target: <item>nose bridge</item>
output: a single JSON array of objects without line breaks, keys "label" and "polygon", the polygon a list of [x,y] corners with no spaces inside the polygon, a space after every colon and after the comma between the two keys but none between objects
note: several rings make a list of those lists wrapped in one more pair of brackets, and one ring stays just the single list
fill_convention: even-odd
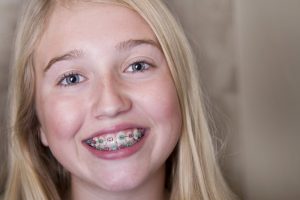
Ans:
[{"label": "nose bridge", "polygon": [[112,75],[107,75],[99,81],[98,82],[97,86],[94,92],[97,96],[96,101],[93,108],[95,117],[99,118],[108,117],[113,117],[121,113],[123,113],[127,111],[131,108],[131,102],[129,98],[126,94],[125,89],[120,80],[119,80]]}]

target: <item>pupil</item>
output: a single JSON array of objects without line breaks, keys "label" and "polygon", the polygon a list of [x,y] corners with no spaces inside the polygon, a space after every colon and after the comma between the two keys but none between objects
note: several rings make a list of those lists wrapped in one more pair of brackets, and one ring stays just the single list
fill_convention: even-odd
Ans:
[{"label": "pupil", "polygon": [[72,83],[76,83],[77,81],[77,77],[74,75],[69,77],[69,82]]},{"label": "pupil", "polygon": [[143,65],[141,63],[137,63],[136,65],[135,63],[135,70],[142,70],[143,69]]}]

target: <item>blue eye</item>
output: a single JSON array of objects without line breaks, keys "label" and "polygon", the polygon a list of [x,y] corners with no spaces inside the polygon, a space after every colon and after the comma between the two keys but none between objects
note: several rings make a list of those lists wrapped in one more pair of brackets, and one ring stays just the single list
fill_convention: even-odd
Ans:
[{"label": "blue eye", "polygon": [[142,61],[138,61],[140,62],[136,62],[132,64],[127,68],[126,72],[131,72],[135,73],[138,72],[142,72],[150,68],[150,64],[147,63]]},{"label": "blue eye", "polygon": [[80,75],[75,73],[70,73],[72,74],[64,74],[62,79],[59,81],[59,85],[65,86],[69,86],[77,84],[85,80],[85,77],[84,77]]}]

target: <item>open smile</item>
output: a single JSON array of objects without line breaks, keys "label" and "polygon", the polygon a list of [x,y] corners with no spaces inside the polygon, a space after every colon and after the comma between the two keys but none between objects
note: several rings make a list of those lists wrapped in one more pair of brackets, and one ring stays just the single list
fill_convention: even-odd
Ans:
[{"label": "open smile", "polygon": [[111,133],[104,135],[97,136],[89,139],[85,140],[85,143],[96,150],[101,151],[118,151],[118,150],[126,148],[131,147],[137,143],[144,137],[146,129],[142,128],[132,128],[134,129],[130,129],[119,131],[120,132]]}]

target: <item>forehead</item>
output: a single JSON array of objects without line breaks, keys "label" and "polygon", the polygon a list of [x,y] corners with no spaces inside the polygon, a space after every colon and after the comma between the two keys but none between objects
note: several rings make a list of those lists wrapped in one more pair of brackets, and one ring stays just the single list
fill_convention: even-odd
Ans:
[{"label": "forehead", "polygon": [[46,28],[36,49],[35,53],[37,58],[36,60],[46,60],[55,55],[50,55],[51,52],[58,54],[73,49],[87,47],[92,44],[98,44],[102,47],[111,47],[115,43],[121,42],[130,39],[147,39],[157,41],[153,32],[149,26],[139,14],[132,10],[124,6],[102,3],[88,3],[78,2],[67,7],[59,5],[56,5],[47,23]]}]

